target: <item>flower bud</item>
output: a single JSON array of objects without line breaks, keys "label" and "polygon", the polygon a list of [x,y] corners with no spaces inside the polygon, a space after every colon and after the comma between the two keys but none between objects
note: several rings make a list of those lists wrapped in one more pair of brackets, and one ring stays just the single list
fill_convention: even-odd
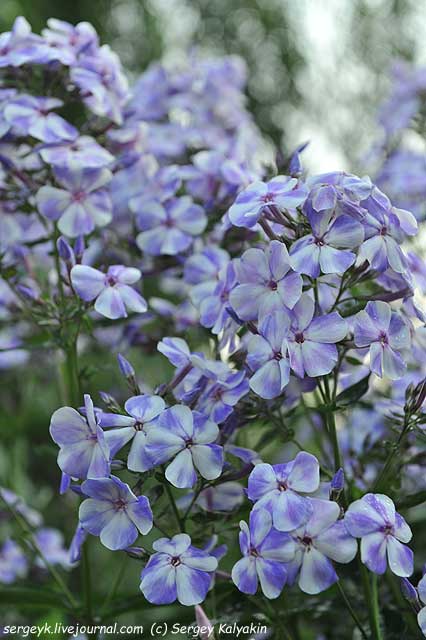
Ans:
[{"label": "flower bud", "polygon": [[83,254],[85,250],[85,245],[84,236],[78,236],[75,242],[74,247],[74,251],[77,264],[78,263],[80,263],[83,256]]},{"label": "flower bud", "polygon": [[59,256],[66,263],[73,265],[75,264],[75,259],[74,252],[72,248],[69,244],[67,240],[62,236],[58,238],[58,239],[56,244]]},{"label": "flower bud", "polygon": [[119,353],[117,356],[118,361],[120,370],[124,377],[128,379],[136,377],[135,376],[135,371],[133,367],[127,359]]},{"label": "flower bud", "polygon": [[335,474],[332,479],[331,482],[331,487],[332,491],[341,493],[340,492],[343,490],[344,486],[344,473],[342,468],[340,468]]},{"label": "flower bud", "polygon": [[401,591],[404,597],[410,604],[415,605],[419,604],[418,594],[416,589],[407,578],[401,578],[400,585]]}]

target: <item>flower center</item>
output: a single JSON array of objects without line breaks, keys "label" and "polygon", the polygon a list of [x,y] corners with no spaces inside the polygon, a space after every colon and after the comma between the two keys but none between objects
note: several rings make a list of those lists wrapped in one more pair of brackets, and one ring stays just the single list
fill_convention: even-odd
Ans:
[{"label": "flower center", "polygon": [[185,446],[187,449],[192,448],[190,447],[194,444],[192,439],[189,439],[185,441]]},{"label": "flower center", "polygon": [[80,202],[84,200],[86,196],[86,194],[82,191],[78,191],[73,194],[73,200],[76,202]]},{"label": "flower center", "polygon": [[295,342],[300,344],[303,343],[304,343],[305,339],[303,333],[301,332],[299,332],[295,334]]},{"label": "flower center", "polygon": [[171,558],[170,562],[173,567],[176,567],[180,565],[181,563],[181,561],[179,557],[177,556]]},{"label": "flower center", "polygon": [[379,340],[382,345],[387,345],[388,343],[388,338],[386,333],[382,331],[379,335]]},{"label": "flower center", "polygon": [[387,228],[386,226],[382,226],[380,230],[380,235],[383,236],[387,235]]},{"label": "flower center", "polygon": [[259,557],[259,554],[256,548],[251,546],[249,550],[249,555],[256,557]]},{"label": "flower center", "polygon": [[387,524],[382,528],[382,532],[386,535],[393,535],[393,526],[389,524]]},{"label": "flower center", "polygon": [[134,429],[137,431],[144,431],[144,423],[139,421],[136,421],[134,425]]},{"label": "flower center", "polygon": [[320,247],[324,246],[325,244],[324,240],[321,238],[315,238],[315,245],[316,245]]},{"label": "flower center", "polygon": [[122,499],[120,498],[115,501],[114,502],[114,507],[116,511],[126,510],[127,503]]},{"label": "flower center", "polygon": [[274,352],[273,359],[280,361],[282,358],[283,357],[281,351],[276,351],[278,352]]},{"label": "flower center", "polygon": [[106,283],[110,286],[112,287],[113,286],[117,283],[117,281],[116,277],[111,275],[107,275],[106,278]]},{"label": "flower center", "polygon": [[272,291],[276,291],[278,286],[276,282],[272,280],[268,283],[268,286]]},{"label": "flower center", "polygon": [[285,481],[279,481],[277,484],[277,486],[278,490],[282,492],[287,490],[287,485]]},{"label": "flower center", "polygon": [[272,202],[274,200],[274,196],[273,194],[268,192],[268,193],[264,195],[263,200],[265,202]]},{"label": "flower center", "polygon": [[175,225],[174,220],[169,218],[167,219],[166,219],[165,223],[164,223],[167,228],[173,228]]},{"label": "flower center", "polygon": [[301,544],[306,547],[308,548],[311,546],[312,542],[312,538],[306,535],[304,537],[298,538]]}]

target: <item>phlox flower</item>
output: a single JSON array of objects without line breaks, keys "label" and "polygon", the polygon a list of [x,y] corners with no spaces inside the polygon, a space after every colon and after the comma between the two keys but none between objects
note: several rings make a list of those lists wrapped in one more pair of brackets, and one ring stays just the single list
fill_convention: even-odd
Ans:
[{"label": "phlox flower", "polygon": [[315,305],[314,300],[307,294],[303,294],[299,301],[291,311],[291,325],[287,339],[290,365],[293,370],[299,377],[303,378],[305,374],[311,377],[326,375],[332,371],[338,359],[338,352],[335,343],[344,339],[348,331],[347,322],[336,312],[320,316],[314,317]]},{"label": "phlox flower", "polygon": [[274,239],[264,250],[253,248],[247,250],[240,259],[235,262],[235,268],[238,284],[231,292],[229,297],[231,305],[239,317],[244,320],[257,320],[259,313],[266,314],[276,310],[280,310],[284,307],[292,309],[302,295],[302,279],[299,273],[295,273],[291,268],[289,255],[284,244]]},{"label": "phlox flower", "polygon": [[194,237],[200,235],[204,230],[207,224],[207,218],[201,206],[194,204],[191,198],[187,196],[179,198],[172,198],[164,203],[152,201],[144,203],[142,210],[138,207],[135,211],[141,232],[137,235],[136,240],[138,247],[150,255],[175,255],[184,251],[189,248],[193,241]]},{"label": "phlox flower", "polygon": [[400,379],[405,373],[407,367],[399,351],[410,347],[410,331],[402,316],[393,311],[388,303],[381,301],[369,301],[365,309],[356,314],[354,321],[354,339],[356,346],[362,348],[369,347],[370,361],[370,369],[380,377],[386,376],[393,380]]},{"label": "phlox flower", "polygon": [[95,301],[94,307],[97,312],[110,319],[115,319],[127,317],[127,310],[137,313],[144,313],[147,309],[147,304],[144,298],[130,286],[141,279],[141,272],[135,268],[128,268],[121,265],[111,265],[106,274],[92,267],[84,265],[75,265],[71,271],[71,283],[78,296],[86,302]]},{"label": "phlox flower", "polygon": [[335,273],[342,274],[356,261],[356,254],[350,250],[359,247],[364,238],[364,231],[362,225],[349,215],[341,215],[330,222],[330,215],[314,213],[308,217],[312,229],[312,233],[302,237],[291,246],[291,265],[297,272],[306,274],[314,278],[318,277],[321,272],[325,274]]},{"label": "phlox flower", "polygon": [[104,477],[109,474],[110,464],[110,452],[102,430],[97,421],[94,410],[92,401],[89,395],[85,395],[84,399],[86,418],[77,411],[70,407],[61,407],[53,413],[50,425],[50,434],[55,443],[59,445],[60,449],[58,456],[58,465],[62,471],[73,477],[82,479]]},{"label": "phlox flower", "polygon": [[172,539],[160,538],[153,543],[153,547],[156,552],[151,557],[142,572],[141,577],[140,589],[147,600],[154,604],[168,604],[173,602],[177,599],[180,603],[186,606],[194,605],[203,601],[211,584],[214,572],[218,565],[217,559],[212,555],[191,545],[191,538],[185,533],[174,535]]},{"label": "phlox flower", "polygon": [[365,230],[366,238],[359,251],[359,259],[369,261],[372,269],[382,272],[389,268],[398,273],[404,273],[407,268],[407,259],[399,245],[406,235],[415,235],[417,231],[417,223],[415,218],[410,212],[392,207],[388,198],[375,187],[372,194],[362,204],[370,211],[363,222]]},{"label": "phlox flower", "polygon": [[75,140],[56,143],[46,143],[40,147],[39,153],[43,161],[56,167],[63,167],[71,169],[78,169],[82,167],[89,168],[100,168],[109,166],[114,161],[114,157],[104,148],[100,145],[91,136],[80,136]]},{"label": "phlox flower", "polygon": [[63,105],[62,101],[55,98],[36,97],[24,94],[18,94],[17,96],[9,100],[4,109],[4,118],[11,125],[14,132],[19,136],[25,136],[29,135],[42,141],[48,143],[56,142],[64,140],[71,141],[75,140],[78,136],[78,130],[56,113],[52,113],[52,109],[60,107]]},{"label": "phlox flower", "polygon": [[410,528],[403,517],[396,512],[394,503],[387,495],[369,493],[350,505],[345,515],[344,522],[349,533],[353,536],[361,539],[361,560],[373,573],[382,574],[386,571],[388,562],[392,572],[401,577],[409,577],[413,572],[413,550],[403,545],[412,539],[412,533]]},{"label": "phlox flower", "polygon": [[250,387],[256,394],[265,399],[270,399],[278,396],[289,382],[290,366],[287,354],[287,340],[290,323],[287,313],[283,310],[282,312],[276,311],[265,317],[259,324],[258,334],[251,337],[247,345],[247,364],[254,373],[249,381]]},{"label": "phlox flower", "polygon": [[158,417],[165,408],[165,401],[159,396],[151,396],[146,394],[132,397],[127,400],[124,407],[129,416],[112,413],[102,413],[100,423],[103,428],[110,427],[118,427],[105,432],[105,438],[110,448],[112,457],[128,442],[132,440],[127,462],[127,466],[131,471],[144,472],[152,467],[152,463],[146,451],[147,437],[149,430],[153,428]]},{"label": "phlox flower", "polygon": [[294,559],[295,545],[290,535],[277,531],[272,525],[272,518],[269,512],[264,509],[252,510],[250,516],[249,527],[245,521],[240,521],[240,530],[239,539],[241,551],[244,557],[235,564],[232,570],[232,580],[241,592],[255,595],[259,581],[263,594],[270,599],[278,598],[286,582],[287,574],[285,563]]},{"label": "phlox flower", "polygon": [[248,498],[255,502],[254,509],[267,509],[271,513],[274,527],[280,531],[291,531],[303,525],[308,520],[312,513],[312,503],[304,495],[318,491],[320,481],[318,460],[312,455],[306,452],[299,452],[294,459],[286,463],[272,465],[265,463],[257,464],[251,473],[248,480]]},{"label": "phlox flower", "polygon": [[199,296],[199,302],[198,306],[200,314],[200,323],[205,327],[211,328],[212,333],[219,334],[224,328],[227,322],[231,320],[228,310],[230,305],[229,298],[237,282],[235,270],[235,261],[230,261],[220,271],[217,284],[213,290],[203,297]]},{"label": "phlox flower", "polygon": [[223,462],[223,448],[215,443],[219,432],[217,425],[198,412],[193,412],[185,405],[176,405],[162,412],[158,419],[155,428],[149,431],[147,437],[146,451],[148,456],[152,461],[152,466],[162,464],[174,458],[166,469],[166,478],[170,483],[179,488],[191,488],[197,480],[196,468],[204,479],[211,480],[218,478],[222,472]]},{"label": "phlox flower", "polygon": [[303,592],[312,595],[322,592],[339,580],[334,567],[332,561],[345,564],[353,560],[357,552],[357,542],[348,532],[342,519],[338,520],[340,513],[340,507],[336,502],[313,498],[308,498],[312,506],[312,513],[306,524],[292,532],[291,535],[296,545],[295,559],[287,567],[289,583],[293,584],[298,576],[298,585]]},{"label": "phlox flower", "polygon": [[259,181],[253,183],[239,193],[234,203],[229,210],[229,218],[233,225],[241,227],[251,228],[255,226],[263,212],[270,206],[275,206],[281,209],[294,209],[305,201],[308,192],[304,185],[298,185],[298,179],[286,176],[276,176],[267,183]]},{"label": "phlox flower", "polygon": [[37,557],[35,563],[39,567],[46,570],[46,565],[43,558],[51,565],[58,565],[66,569],[71,569],[71,560],[69,550],[64,547],[64,539],[63,535],[59,530],[48,527],[43,527],[34,532],[34,542],[42,557]]},{"label": "phlox flower", "polygon": [[82,485],[82,491],[88,498],[81,503],[79,510],[79,520],[83,528],[93,535],[99,536],[102,544],[111,550],[124,549],[132,545],[138,537],[138,532],[144,535],[151,531],[153,518],[152,513],[148,499],[144,496],[137,497],[131,490],[129,486],[116,477],[112,476],[108,478],[86,480]]},{"label": "phlox flower", "polygon": [[49,219],[57,220],[59,231],[69,237],[75,237],[89,234],[97,227],[102,227],[108,224],[112,218],[112,201],[105,186],[109,183],[112,173],[107,169],[77,169],[59,168],[54,172],[57,182],[64,188],[59,188],[45,185],[40,188],[36,195],[36,201],[39,211]]}]

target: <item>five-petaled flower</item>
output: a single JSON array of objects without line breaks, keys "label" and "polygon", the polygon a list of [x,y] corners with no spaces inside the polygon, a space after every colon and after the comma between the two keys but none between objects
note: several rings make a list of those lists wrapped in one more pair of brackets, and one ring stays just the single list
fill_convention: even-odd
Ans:
[{"label": "five-petaled flower", "polygon": [[248,479],[248,498],[255,502],[254,509],[264,508],[271,512],[274,526],[277,530],[286,532],[291,531],[303,525],[312,514],[312,504],[305,495],[317,491],[320,481],[318,460],[311,454],[303,451],[298,453],[294,460],[285,463],[273,465],[262,463],[255,466]]},{"label": "five-petaled flower", "polygon": [[109,267],[106,274],[92,267],[84,265],[75,265],[71,271],[71,282],[74,289],[80,298],[86,302],[95,301],[94,307],[97,312],[110,319],[115,319],[127,317],[127,310],[137,313],[144,313],[147,309],[147,304],[144,298],[134,289],[130,285],[135,283],[142,277],[139,269],[125,267],[121,265],[113,265]]},{"label": "five-petaled flower", "polygon": [[142,572],[140,588],[146,599],[153,604],[168,604],[173,602],[177,599],[181,604],[189,606],[201,603],[205,598],[212,581],[213,573],[216,569],[218,564],[217,559],[212,555],[191,545],[191,538],[185,533],[175,535],[172,539],[164,538],[156,540],[153,544],[153,548],[157,553],[153,554]]},{"label": "five-petaled flower", "polygon": [[409,577],[413,572],[413,551],[403,544],[410,541],[413,533],[403,517],[396,512],[394,503],[387,495],[368,493],[362,498],[352,503],[345,514],[344,522],[349,533],[353,536],[361,539],[361,560],[373,573],[382,574],[386,571],[387,561],[392,572],[401,577]]},{"label": "five-petaled flower", "polygon": [[196,468],[202,477],[208,480],[213,480],[220,476],[223,465],[223,448],[215,442],[219,433],[217,425],[202,414],[196,411],[192,412],[186,405],[175,405],[161,413],[154,429],[149,430],[147,437],[146,452],[154,467],[175,458],[168,466],[165,473],[166,478],[170,483],[179,488],[191,488],[197,480]]},{"label": "five-petaled flower", "polygon": [[392,311],[390,305],[382,301],[369,301],[365,309],[356,314],[354,321],[354,340],[357,347],[369,347],[370,361],[370,369],[380,377],[386,376],[394,380],[402,377],[406,370],[406,364],[401,356],[400,352],[410,346],[410,335],[408,327],[402,316]]},{"label": "five-petaled flower", "polygon": [[93,403],[89,395],[84,395],[85,417],[71,407],[61,407],[53,413],[50,425],[50,434],[55,443],[59,445],[58,464],[61,470],[72,477],[81,479],[105,477],[109,475],[110,463],[110,452],[102,429],[99,425],[94,410]]},{"label": "five-petaled flower", "polygon": [[289,534],[278,531],[272,526],[272,518],[269,512],[264,509],[252,510],[250,516],[249,527],[245,521],[240,521],[240,530],[239,539],[241,551],[244,557],[235,564],[232,570],[232,579],[242,593],[255,594],[257,590],[259,581],[263,594],[270,599],[278,598],[286,582],[287,574],[285,564],[294,558],[295,545]]},{"label": "five-petaled flower", "polygon": [[136,496],[131,490],[129,486],[116,477],[112,476],[108,478],[90,479],[84,481],[81,488],[84,495],[89,497],[81,503],[79,510],[79,521],[84,529],[93,535],[99,536],[102,544],[112,550],[124,549],[133,544],[138,536],[138,532],[144,535],[151,531],[153,518],[149,502],[145,496]]}]

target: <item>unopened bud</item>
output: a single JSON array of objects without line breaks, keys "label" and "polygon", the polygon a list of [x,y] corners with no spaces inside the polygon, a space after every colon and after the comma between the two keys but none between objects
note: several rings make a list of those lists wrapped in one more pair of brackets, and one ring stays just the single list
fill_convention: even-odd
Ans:
[{"label": "unopened bud", "polygon": [[58,239],[56,244],[59,256],[66,263],[73,265],[75,264],[75,257],[74,252],[72,248],[66,239],[62,236],[58,238]]},{"label": "unopened bud", "polygon": [[202,640],[210,640],[214,639],[214,635],[212,631],[214,627],[212,623],[201,606],[199,605],[195,605],[195,615],[197,624],[199,628],[199,638]]},{"label": "unopened bud", "polygon": [[76,240],[74,245],[74,249],[75,257],[77,262],[80,263],[83,256],[83,254],[85,250],[85,245],[84,236],[78,236]]},{"label": "unopened bud", "polygon": [[35,301],[39,302],[40,300],[38,292],[33,289],[32,287],[26,285],[18,284],[16,287],[17,291],[26,299],[31,301]]},{"label": "unopened bud", "polygon": [[135,376],[135,371],[133,367],[129,361],[123,356],[119,353],[118,353],[117,357],[119,365],[120,370],[124,377],[128,378],[127,379],[136,377]]},{"label": "unopened bud", "polygon": [[415,605],[419,604],[418,594],[416,589],[407,578],[401,578],[400,583],[401,592],[406,600],[411,604]]},{"label": "unopened bud", "polygon": [[335,474],[332,479],[331,482],[331,489],[336,492],[340,492],[343,490],[344,486],[344,473],[342,468],[340,468]]}]

